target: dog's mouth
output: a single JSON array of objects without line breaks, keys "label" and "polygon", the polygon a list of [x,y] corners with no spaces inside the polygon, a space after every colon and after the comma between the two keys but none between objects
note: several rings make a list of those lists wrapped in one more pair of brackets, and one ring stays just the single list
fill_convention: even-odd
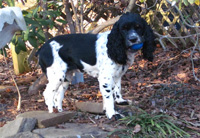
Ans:
[{"label": "dog's mouth", "polygon": [[142,49],[143,45],[143,43],[141,42],[137,42],[139,43],[135,43],[129,46],[128,47],[128,51],[132,52],[136,52],[141,49]]}]

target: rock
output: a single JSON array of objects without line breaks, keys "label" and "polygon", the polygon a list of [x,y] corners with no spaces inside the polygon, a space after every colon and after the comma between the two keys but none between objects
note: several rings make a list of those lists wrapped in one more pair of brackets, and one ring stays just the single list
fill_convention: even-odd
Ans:
[{"label": "rock", "polygon": [[75,104],[77,108],[84,112],[94,113],[99,114],[104,114],[103,111],[103,104],[101,103],[85,102],[76,102]]},{"label": "rock", "polygon": [[32,131],[35,127],[35,125],[37,121],[35,118],[26,118],[20,117],[16,119],[16,120],[8,122],[8,123],[1,128],[0,129],[0,134],[1,138],[6,138],[4,137],[12,136],[16,134],[21,132]]},{"label": "rock", "polygon": [[65,123],[67,124],[60,125],[60,126],[56,128],[57,127],[52,127],[40,129],[36,129],[32,132],[40,135],[45,138],[95,138],[105,138],[107,136],[108,132],[106,132],[93,125],[87,124],[81,124],[69,123]]},{"label": "rock", "polygon": [[37,134],[33,133],[29,131],[30,132],[22,132],[17,134],[13,136],[5,137],[8,138],[43,138],[43,137]]},{"label": "rock", "polygon": [[75,113],[73,112],[66,111],[59,113],[50,113],[46,111],[29,111],[31,112],[26,112],[18,115],[16,118],[21,117],[28,118],[32,117],[30,118],[36,118],[38,120],[37,125],[37,127],[42,128],[44,128],[57,125],[58,124],[64,123],[66,122],[75,116]]}]

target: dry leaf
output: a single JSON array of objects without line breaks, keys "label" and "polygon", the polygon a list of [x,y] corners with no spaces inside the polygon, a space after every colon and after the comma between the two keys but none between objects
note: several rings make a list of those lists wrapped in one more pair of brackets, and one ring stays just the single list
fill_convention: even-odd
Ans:
[{"label": "dry leaf", "polygon": [[133,132],[134,134],[140,132],[141,130],[141,126],[139,124],[135,124],[137,125],[135,126]]}]

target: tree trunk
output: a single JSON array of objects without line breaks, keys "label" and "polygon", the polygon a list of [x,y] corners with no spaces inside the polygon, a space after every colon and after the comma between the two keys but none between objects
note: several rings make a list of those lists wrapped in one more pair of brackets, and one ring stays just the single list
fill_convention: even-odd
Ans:
[{"label": "tree trunk", "polygon": [[70,14],[70,9],[69,4],[70,6],[69,1],[70,0],[63,0],[64,8],[65,6],[66,19],[68,23],[70,30],[71,33],[76,33],[76,32],[73,20],[72,19],[71,12]]}]

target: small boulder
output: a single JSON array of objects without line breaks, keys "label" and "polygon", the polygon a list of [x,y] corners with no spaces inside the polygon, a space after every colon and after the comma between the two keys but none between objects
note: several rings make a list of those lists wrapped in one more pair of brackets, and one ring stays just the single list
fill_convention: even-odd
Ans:
[{"label": "small boulder", "polygon": [[38,134],[33,133],[29,131],[27,132],[22,132],[17,134],[13,136],[5,137],[8,138],[44,138]]},{"label": "small boulder", "polygon": [[84,112],[86,112],[98,114],[104,114],[103,109],[103,104],[101,103],[87,102],[76,102],[75,105],[77,108]]},{"label": "small boulder", "polygon": [[87,124],[82,124],[70,123],[66,123],[64,124],[58,126],[60,127],[53,127],[38,129],[33,130],[33,133],[39,134],[41,136],[45,138],[106,138],[108,134],[108,132],[102,130],[96,126],[95,125]]},{"label": "small boulder", "polygon": [[3,138],[10,136],[16,135],[16,134],[21,132],[32,131],[35,127],[37,120],[34,118],[26,118],[20,117],[15,120],[11,121],[6,124],[1,128],[0,129],[0,136]]},{"label": "small boulder", "polygon": [[17,118],[19,117],[30,118],[30,117],[32,118],[36,118],[38,122],[37,123],[37,127],[40,128],[44,128],[57,125],[58,124],[64,123],[71,119],[75,116],[75,113],[73,112],[66,111],[58,113],[50,113],[46,111],[29,111],[31,112],[26,112],[18,115]]}]

